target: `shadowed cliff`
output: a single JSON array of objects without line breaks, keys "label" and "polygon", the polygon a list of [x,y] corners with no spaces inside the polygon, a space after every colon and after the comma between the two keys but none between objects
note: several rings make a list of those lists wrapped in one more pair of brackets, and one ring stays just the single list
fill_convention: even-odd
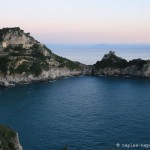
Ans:
[{"label": "shadowed cliff", "polygon": [[93,65],[93,69],[92,71],[94,75],[109,75],[113,76],[115,75],[128,76],[145,77],[149,78],[150,76],[150,60],[143,60],[139,58],[140,59],[136,59],[129,61],[128,61],[122,58],[117,56],[115,53],[115,52],[110,51],[108,54],[105,54],[101,61],[97,61],[96,64]]}]

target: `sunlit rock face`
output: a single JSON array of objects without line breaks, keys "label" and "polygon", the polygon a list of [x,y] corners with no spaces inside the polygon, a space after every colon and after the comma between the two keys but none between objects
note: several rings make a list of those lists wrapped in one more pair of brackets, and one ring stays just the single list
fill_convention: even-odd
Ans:
[{"label": "sunlit rock face", "polygon": [[14,47],[19,45],[23,47],[24,48],[29,48],[33,46],[36,42],[34,38],[30,36],[30,33],[23,33],[25,32],[18,27],[14,28],[5,28],[1,29],[1,44],[3,48],[5,48],[9,46],[14,46]]},{"label": "sunlit rock face", "polygon": [[117,76],[115,75],[128,76],[145,77],[150,78],[150,61],[148,60],[135,59],[129,62],[126,60],[116,55],[115,52],[111,51],[107,54],[105,54],[101,61],[97,61],[94,65],[90,66],[82,64],[78,62],[75,62],[57,55],[55,54],[43,44],[34,39],[29,33],[26,33],[18,27],[14,28],[6,28],[0,29],[0,86],[11,86],[17,84],[25,83],[29,83],[35,81],[42,81],[56,79],[64,77],[72,76],[87,75],[104,75]]},{"label": "sunlit rock face", "polygon": [[79,62],[75,62],[59,56],[55,54],[43,44],[34,39],[29,33],[26,33],[18,27],[16,28],[6,28],[0,29],[0,85],[5,86],[11,86],[16,84],[25,83],[29,83],[33,81],[41,81],[54,79],[69,76],[73,76],[87,74],[91,74],[91,67],[80,63]]}]

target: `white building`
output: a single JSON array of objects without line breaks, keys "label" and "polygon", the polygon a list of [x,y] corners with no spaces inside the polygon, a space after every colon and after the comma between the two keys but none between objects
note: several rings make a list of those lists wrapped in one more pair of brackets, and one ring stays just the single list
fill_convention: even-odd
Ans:
[{"label": "white building", "polygon": [[2,42],[2,47],[5,48],[7,47],[7,43],[6,42]]}]

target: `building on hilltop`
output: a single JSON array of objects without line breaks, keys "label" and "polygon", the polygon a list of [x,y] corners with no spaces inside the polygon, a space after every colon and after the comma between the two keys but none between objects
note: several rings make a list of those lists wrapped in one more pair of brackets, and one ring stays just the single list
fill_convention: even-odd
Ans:
[{"label": "building on hilltop", "polygon": [[2,47],[5,48],[7,47],[7,43],[6,42],[2,42]]}]

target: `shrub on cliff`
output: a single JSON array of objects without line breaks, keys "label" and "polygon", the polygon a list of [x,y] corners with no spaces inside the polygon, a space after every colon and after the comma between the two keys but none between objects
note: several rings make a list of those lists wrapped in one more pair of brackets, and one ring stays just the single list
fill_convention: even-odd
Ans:
[{"label": "shrub on cliff", "polygon": [[108,60],[96,61],[98,62],[94,65],[97,69],[102,68],[123,68],[127,67],[128,63],[125,59],[120,60],[114,61]]},{"label": "shrub on cliff", "polygon": [[139,59],[135,59],[130,61],[129,62],[129,66],[133,65],[137,66],[140,70],[147,62],[146,60]]},{"label": "shrub on cliff", "polygon": [[30,67],[29,72],[34,75],[37,76],[41,74],[43,70],[48,70],[49,68],[49,66],[46,61],[41,61],[40,59],[36,59],[38,60],[33,61]]},{"label": "shrub on cliff", "polygon": [[58,61],[60,65],[59,67],[61,68],[62,67],[66,67],[70,69],[70,70],[79,69],[80,67],[79,63],[78,62],[74,62],[62,57],[55,55],[56,62],[57,61]]},{"label": "shrub on cliff", "polygon": [[22,148],[19,142],[19,140],[16,132],[15,132],[11,129],[5,126],[0,125],[0,149],[3,150],[22,150]]},{"label": "shrub on cliff", "polygon": [[1,57],[0,58],[0,69],[1,73],[6,74],[7,74],[8,66],[8,65],[10,61],[10,60],[7,56],[3,56]]},{"label": "shrub on cliff", "polygon": [[16,73],[21,74],[24,72],[28,72],[29,70],[29,64],[27,63],[23,63],[17,67],[16,72]]}]

